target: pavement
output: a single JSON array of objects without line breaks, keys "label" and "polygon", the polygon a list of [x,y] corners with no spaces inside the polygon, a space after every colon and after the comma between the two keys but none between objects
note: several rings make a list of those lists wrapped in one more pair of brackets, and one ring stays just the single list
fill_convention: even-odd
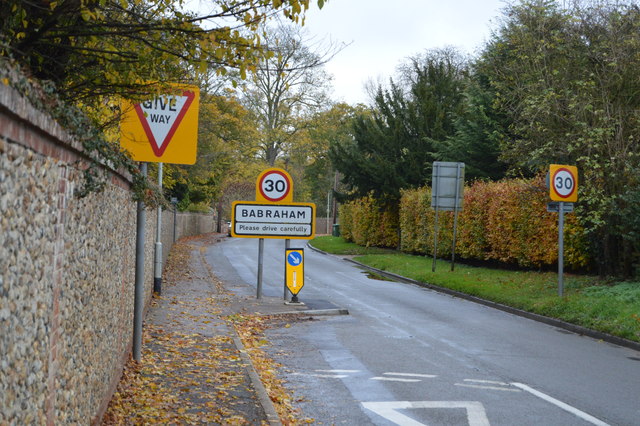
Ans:
[{"label": "pavement", "polygon": [[258,300],[254,287],[240,282],[226,283],[218,279],[206,259],[207,248],[227,238],[225,234],[206,234],[201,236],[185,238],[178,241],[171,250],[163,278],[161,296],[155,296],[145,318],[143,349],[143,362],[163,365],[150,373],[163,389],[170,390],[176,396],[173,406],[186,416],[184,422],[199,424],[242,424],[281,425],[279,417],[234,328],[225,318],[232,315],[274,315],[279,314],[336,315],[349,313],[338,308],[317,309],[304,305],[285,304],[283,298],[263,296]]}]

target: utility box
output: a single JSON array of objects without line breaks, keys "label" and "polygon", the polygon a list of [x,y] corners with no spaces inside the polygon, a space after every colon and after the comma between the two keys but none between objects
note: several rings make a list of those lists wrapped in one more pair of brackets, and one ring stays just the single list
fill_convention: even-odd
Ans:
[{"label": "utility box", "polygon": [[339,224],[335,224],[333,225],[332,236],[337,237],[341,236],[340,235],[340,226]]},{"label": "utility box", "polygon": [[432,195],[431,208],[447,211],[462,211],[463,205],[464,176],[465,164],[461,162],[433,162],[432,187]]}]

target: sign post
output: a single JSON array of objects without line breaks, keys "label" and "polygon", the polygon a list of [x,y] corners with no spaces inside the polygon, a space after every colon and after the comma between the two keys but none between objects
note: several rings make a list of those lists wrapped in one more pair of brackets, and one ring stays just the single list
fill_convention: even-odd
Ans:
[{"label": "sign post", "polygon": [[[550,179],[549,186],[551,200],[558,202],[557,210],[559,214],[558,229],[558,293],[559,297],[563,296],[564,287],[563,276],[563,267],[564,260],[563,256],[564,248],[564,212],[569,210],[568,206],[564,203],[572,203],[577,201],[578,183],[578,177],[577,168],[574,166],[550,164],[549,175]],[[571,204],[571,211],[573,210]]]},{"label": "sign post", "polygon": [[285,249],[285,282],[286,286],[292,294],[291,303],[300,303],[297,297],[297,295],[304,285],[304,249],[300,248],[294,249]]},{"label": "sign post", "polygon": [[[162,208],[159,204],[157,208],[157,216],[155,249],[154,270],[154,292],[161,296],[162,288],[162,243],[161,239],[162,217]],[[157,180],[159,189],[162,190],[163,178],[163,163],[159,162],[158,165],[158,173]]]},{"label": "sign post", "polygon": [[[141,162],[140,172],[146,177],[148,161],[159,163],[158,174],[158,184],[162,188],[162,163],[185,164],[194,164],[196,160],[199,99],[199,87],[172,84],[173,90],[137,104],[124,99],[121,105],[122,115],[120,126],[120,146],[129,153],[133,160]],[[136,244],[136,277],[134,306],[136,311],[143,304],[144,284],[144,223],[145,219],[143,202],[138,202],[138,206],[137,227],[137,241],[143,241]],[[161,217],[161,210],[159,206],[157,216],[157,231],[155,249],[154,292],[161,293],[162,246],[160,239]],[[142,330],[141,314],[134,314],[134,359],[140,361],[140,353]]]},{"label": "sign post", "polygon": [[431,206],[435,209],[434,232],[434,250],[433,257],[432,272],[435,272],[436,267],[437,247],[438,225],[438,216],[439,210],[454,211],[454,224],[452,246],[451,271],[454,271],[455,252],[458,212],[462,210],[463,204],[464,176],[464,172],[465,164],[461,162],[433,162],[432,187],[432,197]]},{"label": "sign post", "polygon": [[[256,181],[256,201],[236,201],[232,202],[231,237],[259,238],[259,243],[257,285],[257,298],[261,298],[262,286],[262,262],[264,242],[264,238],[279,239],[285,239],[285,250],[289,249],[290,239],[312,239],[315,234],[315,203],[293,203],[293,182],[289,174],[284,170],[277,168],[271,168],[261,172]],[[287,299],[287,285],[285,280],[283,299]]]}]

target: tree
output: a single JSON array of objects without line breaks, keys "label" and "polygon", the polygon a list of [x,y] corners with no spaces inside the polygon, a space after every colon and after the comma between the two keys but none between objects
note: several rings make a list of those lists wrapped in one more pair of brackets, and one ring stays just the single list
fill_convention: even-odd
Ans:
[{"label": "tree", "polygon": [[379,88],[375,100],[374,110],[356,117],[353,130],[354,140],[343,143],[332,144],[330,154],[333,165],[344,175],[343,182],[353,189],[353,196],[363,196],[373,192],[375,197],[389,203],[394,203],[399,199],[401,189],[420,186],[430,182],[432,162],[440,157],[439,151],[448,137],[452,136],[455,130],[453,117],[461,111],[465,64],[451,50],[429,51],[424,56],[411,59],[408,65],[402,68],[401,81],[409,86],[406,90],[392,80],[388,89]]},{"label": "tree", "polygon": [[471,181],[478,179],[498,180],[504,177],[508,167],[506,163],[500,159],[502,153],[501,148],[501,141],[505,138],[506,128],[505,118],[494,107],[494,94],[486,77],[476,72],[466,80],[462,111],[454,117],[454,134],[448,137],[440,148],[440,160],[465,163],[465,181]]},{"label": "tree", "polygon": [[220,199],[229,179],[234,175],[237,168],[248,168],[250,163],[255,162],[256,156],[253,142],[257,136],[257,131],[249,113],[235,98],[227,96],[213,96],[204,94],[201,98],[198,139],[198,154],[196,164],[188,166],[167,165],[164,182],[170,196],[176,196],[180,201],[180,209],[208,210],[214,206],[214,202]]},{"label": "tree", "polygon": [[490,79],[496,95],[496,105],[510,121],[510,137],[503,141],[503,158],[519,169],[530,172],[544,171],[550,163],[578,165],[581,185],[577,212],[593,244],[601,274],[631,275],[638,253],[638,244],[627,237],[638,234],[637,221],[629,221],[628,216],[634,213],[640,182],[637,171],[640,163],[640,10],[634,2],[598,2],[597,6],[582,6],[579,2],[562,9],[556,2],[540,0],[520,3],[509,8],[504,23],[484,52],[479,66]]},{"label": "tree", "polygon": [[[230,67],[238,69],[241,77],[253,68],[264,52],[257,29],[271,14],[282,12],[291,20],[298,22],[303,11],[308,8],[309,0],[211,0],[211,13],[199,14],[179,9],[182,3],[171,0],[70,0],[46,1],[4,0],[0,5],[0,56],[10,57],[29,69],[35,77],[56,82],[65,98],[74,101],[116,94],[132,97],[147,95],[159,89],[150,88],[149,82],[156,82],[192,80],[197,73],[212,68],[223,74]],[[317,2],[322,7],[323,0]]]},{"label": "tree", "polygon": [[[328,152],[330,144],[342,144],[353,139],[352,128],[352,123],[358,109],[343,103],[339,103],[326,110],[318,112],[304,123],[300,138],[290,152],[289,170],[294,172],[298,176],[296,188],[300,188],[305,195],[304,200],[314,202],[320,208],[327,205],[329,193],[335,189],[336,183],[336,172],[329,158]],[[331,200],[335,198],[331,195]]]},{"label": "tree", "polygon": [[[259,59],[269,55],[261,41],[259,29],[270,17],[282,13],[289,20],[298,23],[311,0],[210,0],[211,12],[202,14],[182,10],[182,0],[65,0],[49,1],[3,0],[0,5],[0,67],[12,61],[36,78],[54,83],[46,83],[47,91],[64,100],[52,115],[57,119],[64,118],[64,125],[83,142],[86,154],[95,160],[92,167],[85,170],[85,184],[81,194],[99,190],[104,184],[96,164],[107,163],[126,166],[134,176],[136,187],[143,181],[133,163],[118,147],[115,129],[119,121],[119,97],[142,100],[170,89],[166,84],[172,82],[197,83],[208,78],[212,71],[221,76],[233,70],[241,80],[248,72],[255,69]],[[203,191],[216,183],[201,176],[199,186]],[[203,202],[212,194],[197,191]],[[24,92],[34,91],[19,83]],[[24,93],[34,99],[38,94]],[[318,0],[321,8],[325,0]],[[76,108],[72,113],[69,106]]]},{"label": "tree", "polygon": [[[329,154],[334,167],[343,175],[342,182],[350,188],[354,197],[363,196],[371,192],[378,198],[389,198],[393,201],[398,199],[400,189],[409,186],[411,181],[419,180],[423,182],[420,171],[429,154],[422,149],[406,124],[407,102],[401,90],[392,82],[391,89],[384,91],[381,87],[375,98],[376,109],[363,112],[356,116],[353,123],[353,139],[331,144]],[[411,164],[418,165],[418,174]]]},{"label": "tree", "polygon": [[327,91],[330,78],[321,67],[336,53],[335,47],[330,46],[322,50],[313,50],[301,29],[281,22],[276,28],[267,28],[264,42],[270,54],[261,60],[251,77],[243,87],[243,104],[254,113],[262,135],[259,144],[262,158],[272,167],[277,159],[290,149],[291,144],[300,129],[300,124],[304,122],[303,118],[308,117],[328,104]]}]

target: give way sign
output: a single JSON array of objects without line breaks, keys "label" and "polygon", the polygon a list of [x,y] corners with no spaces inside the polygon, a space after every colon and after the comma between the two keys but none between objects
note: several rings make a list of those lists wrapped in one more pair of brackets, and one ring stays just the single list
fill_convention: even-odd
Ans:
[{"label": "give way sign", "polygon": [[192,164],[196,162],[199,92],[198,87],[194,86],[172,85],[173,90],[136,104],[124,101],[122,105],[124,114],[121,124],[121,146],[128,151],[136,161],[171,163],[178,164]]}]

